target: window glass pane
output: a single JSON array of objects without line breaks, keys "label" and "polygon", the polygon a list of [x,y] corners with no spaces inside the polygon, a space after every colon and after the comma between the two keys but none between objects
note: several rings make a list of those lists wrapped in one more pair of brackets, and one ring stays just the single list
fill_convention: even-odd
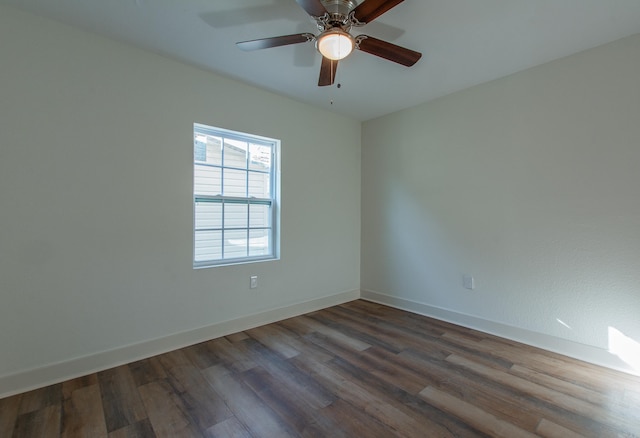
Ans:
[{"label": "window glass pane", "polygon": [[225,168],[223,172],[224,178],[224,196],[247,197],[247,171],[235,170]]},{"label": "window glass pane", "polygon": [[271,209],[269,205],[251,204],[249,214],[249,227],[254,228],[260,227],[263,228],[270,226],[270,211]]},{"label": "window glass pane", "polygon": [[194,161],[199,162],[206,162],[206,144],[207,140],[206,136],[202,135],[195,135],[194,144]]},{"label": "window glass pane", "polygon": [[249,184],[248,188],[250,197],[267,198],[271,198],[270,181],[270,175],[256,172],[249,172]]},{"label": "window glass pane", "polygon": [[222,159],[222,139],[218,137],[214,137],[208,136],[207,150],[206,153],[207,163],[212,164],[221,165]]},{"label": "window glass pane", "polygon": [[231,228],[248,228],[248,205],[246,204],[225,203],[224,208],[224,225],[226,229]]},{"label": "window glass pane", "polygon": [[200,165],[194,165],[194,194],[199,195],[220,195],[222,187],[221,184],[222,172],[220,168]]},{"label": "window glass pane", "polygon": [[270,249],[270,230],[249,230],[249,256],[261,256],[270,254],[269,247]]},{"label": "window glass pane", "polygon": [[217,228],[218,229],[222,228],[222,203],[200,202],[196,202],[195,213],[195,226],[196,230]]},{"label": "window glass pane", "polygon": [[203,134],[197,133],[194,140],[194,160],[198,162],[221,165],[221,156],[222,140],[220,137],[216,137]]},{"label": "window glass pane", "polygon": [[195,231],[195,237],[194,258],[195,262],[211,260],[219,260],[222,256],[222,231]]},{"label": "window glass pane", "polygon": [[239,231],[225,231],[224,259],[243,257],[247,257],[247,230],[241,230]]},{"label": "window glass pane", "polygon": [[224,161],[223,163],[224,167],[236,167],[246,169],[247,167],[247,156],[248,144],[245,142],[234,140],[229,139],[225,139],[224,144]]},{"label": "window glass pane", "polygon": [[272,148],[269,146],[250,144],[249,153],[249,168],[252,170],[257,170],[269,172],[271,170],[271,166],[272,156],[271,157]]}]

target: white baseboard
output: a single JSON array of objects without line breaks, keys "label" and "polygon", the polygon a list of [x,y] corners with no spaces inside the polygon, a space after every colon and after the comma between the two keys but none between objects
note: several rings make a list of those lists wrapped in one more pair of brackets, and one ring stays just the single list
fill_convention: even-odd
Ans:
[{"label": "white baseboard", "polygon": [[370,301],[462,326],[557,353],[600,366],[634,375],[640,375],[639,371],[635,369],[607,350],[516,327],[500,323],[413,301],[367,290],[361,290],[361,299]]},{"label": "white baseboard", "polygon": [[40,367],[9,375],[0,377],[0,398],[5,397],[79,377],[164,353],[198,343],[245,330],[358,299],[360,295],[359,289],[295,304],[250,315],[200,328],[118,348],[90,355]]},{"label": "white baseboard", "polygon": [[40,367],[5,376],[0,376],[0,399],[9,396],[136,361],[205,341],[347,302],[359,298],[477,330],[571,357],[601,366],[635,375],[640,375],[639,371],[634,369],[607,350],[500,323],[413,301],[367,290],[354,290],[262,312],[188,331],[115,349]]}]

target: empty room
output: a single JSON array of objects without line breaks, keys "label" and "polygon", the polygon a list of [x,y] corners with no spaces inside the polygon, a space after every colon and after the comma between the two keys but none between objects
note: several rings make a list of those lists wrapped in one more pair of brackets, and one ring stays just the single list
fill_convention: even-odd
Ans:
[{"label": "empty room", "polygon": [[0,0],[0,437],[640,437],[640,2],[633,0],[232,0]]}]

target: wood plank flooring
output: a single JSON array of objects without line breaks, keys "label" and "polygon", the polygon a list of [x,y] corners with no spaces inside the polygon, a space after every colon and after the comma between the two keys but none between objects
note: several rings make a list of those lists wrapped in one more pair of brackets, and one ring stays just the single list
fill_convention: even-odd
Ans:
[{"label": "wood plank flooring", "polygon": [[214,340],[66,382],[0,400],[0,437],[278,437],[551,437],[640,437],[640,379],[503,339],[373,303],[359,300]]}]

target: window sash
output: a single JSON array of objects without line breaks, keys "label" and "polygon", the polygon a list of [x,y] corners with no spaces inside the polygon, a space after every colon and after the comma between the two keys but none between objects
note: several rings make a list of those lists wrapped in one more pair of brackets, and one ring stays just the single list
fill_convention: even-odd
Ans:
[{"label": "window sash", "polygon": [[[194,239],[197,243],[197,235],[203,233],[220,232],[220,244],[219,251],[215,248],[211,248],[211,252],[219,254],[219,257],[204,258],[197,260],[194,253],[194,267],[212,266],[218,264],[226,264],[273,259],[275,255],[274,238],[274,200],[267,198],[251,198],[220,196],[194,196],[194,203],[197,211],[198,204],[218,204],[222,206],[220,226],[208,227],[200,227],[194,224]],[[247,208],[245,226],[227,226],[225,216],[225,205],[245,205]],[[239,257],[227,256],[227,235],[234,235],[239,236],[243,232],[246,244],[244,250],[245,255]],[[266,254],[258,255],[251,255],[253,241],[251,235],[256,231],[267,231]],[[262,226],[252,225],[251,216],[251,205],[260,205],[268,207],[268,216],[266,225]]]}]

